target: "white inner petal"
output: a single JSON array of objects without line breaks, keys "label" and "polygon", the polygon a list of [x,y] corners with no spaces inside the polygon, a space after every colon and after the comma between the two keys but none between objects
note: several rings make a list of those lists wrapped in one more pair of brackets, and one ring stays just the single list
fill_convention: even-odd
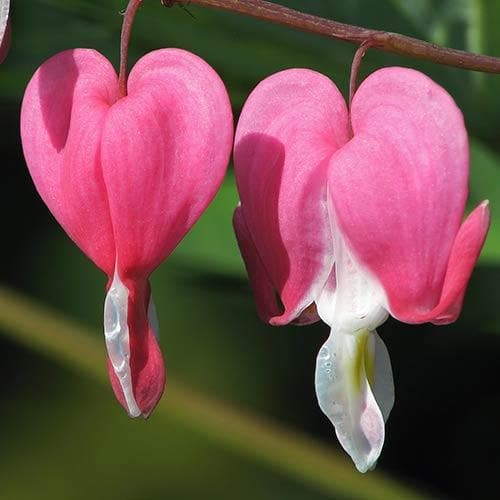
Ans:
[{"label": "white inner petal", "polygon": [[344,330],[353,332],[364,329],[374,330],[388,318],[385,295],[381,286],[365,272],[360,269],[348,251],[340,233],[336,231],[334,235],[334,253],[335,257],[334,276],[329,279],[324,289],[317,300],[318,313],[322,320],[336,330]]},{"label": "white inner petal", "polygon": [[133,389],[130,366],[130,355],[129,332],[127,320],[128,304],[128,290],[119,278],[117,270],[115,270],[113,281],[106,296],[104,307],[104,329],[106,345],[109,357],[115,373],[120,383],[125,399],[128,408],[128,412],[131,417],[139,417],[141,413],[134,396]]},{"label": "white inner petal", "polygon": [[[315,383],[319,406],[335,427],[336,434],[342,446],[351,457],[360,472],[365,472],[374,468],[383,445],[385,434],[385,416],[372,391],[373,381],[380,369],[376,367],[377,363],[386,361],[384,357],[374,358],[377,333],[363,330],[353,335],[349,332],[336,332],[332,331],[331,335],[319,351],[316,364]],[[392,377],[389,386],[381,386],[382,390],[386,388],[393,397]]]},{"label": "white inner petal", "polygon": [[379,283],[360,267],[352,257],[339,231],[333,224],[335,265],[332,274],[316,302],[319,316],[331,327],[331,334],[317,356],[315,383],[319,405],[335,427],[339,441],[352,458],[359,471],[365,472],[375,466],[383,444],[385,435],[385,424],[394,403],[394,389],[390,359],[384,344],[375,331],[388,317],[385,294]]}]

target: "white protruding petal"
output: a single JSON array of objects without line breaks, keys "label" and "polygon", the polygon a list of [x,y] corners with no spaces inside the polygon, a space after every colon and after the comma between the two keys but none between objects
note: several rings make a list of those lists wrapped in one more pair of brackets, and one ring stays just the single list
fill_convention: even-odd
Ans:
[{"label": "white protruding petal", "polygon": [[133,389],[130,366],[130,353],[129,332],[127,320],[128,302],[129,291],[121,281],[116,270],[115,271],[113,281],[106,296],[104,307],[104,330],[106,345],[109,357],[115,373],[120,383],[126,402],[128,408],[128,412],[131,417],[139,417],[141,413],[134,396]]},{"label": "white protruding petal", "polygon": [[153,299],[152,293],[151,292],[148,307],[148,320],[151,327],[154,335],[157,341],[159,341],[160,334],[159,329],[159,323],[155,303]]},{"label": "white protruding petal", "polygon": [[375,329],[388,318],[384,289],[352,256],[335,224],[334,214],[331,214],[335,261],[334,268],[316,303],[319,316],[331,327],[331,335],[322,347],[317,358],[315,383],[319,406],[334,425],[338,439],[361,473],[374,468],[383,446],[385,434],[385,424],[394,403],[394,389],[390,359],[386,348]]},{"label": "white protruding petal", "polygon": [[374,335],[366,329],[355,333],[339,332],[331,332],[330,336],[320,350],[317,358],[315,382],[319,406],[333,424],[339,441],[345,450],[351,457],[360,472],[366,472],[375,466],[383,445],[385,434],[384,418],[374,396],[368,381],[374,368],[371,353],[375,350],[369,344],[374,342]]}]

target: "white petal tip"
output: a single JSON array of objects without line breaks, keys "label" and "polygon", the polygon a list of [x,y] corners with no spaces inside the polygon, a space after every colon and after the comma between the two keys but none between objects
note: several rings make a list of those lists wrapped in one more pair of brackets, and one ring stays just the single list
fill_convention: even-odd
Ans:
[{"label": "white petal tip", "polygon": [[[374,468],[380,455],[385,437],[385,418],[392,408],[393,398],[393,389],[389,358],[382,342],[375,333],[366,330],[354,333],[340,332],[333,333],[318,353],[316,368],[316,392],[320,407],[333,424],[340,443],[344,449],[351,457],[359,472],[364,473]],[[380,402],[377,402],[371,384],[381,396]]]},{"label": "white petal tip", "polygon": [[133,405],[128,404],[128,400],[127,402],[127,406],[126,410],[129,417],[134,419],[143,416],[142,412],[141,411],[137,405],[131,404]]},{"label": "white petal tip", "polygon": [[377,459],[367,462],[358,463],[354,462],[356,467],[359,472],[364,474],[373,470],[374,470],[377,464]]}]

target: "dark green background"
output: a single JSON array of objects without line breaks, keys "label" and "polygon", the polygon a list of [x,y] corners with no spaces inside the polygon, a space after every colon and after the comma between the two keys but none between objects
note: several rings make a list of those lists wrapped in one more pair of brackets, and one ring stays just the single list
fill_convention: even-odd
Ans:
[{"label": "dark green background", "polygon": [[[500,360],[500,148],[500,76],[463,71],[370,51],[363,61],[361,76],[387,64],[417,67],[448,89],[463,110],[471,138],[471,206],[488,197],[491,202],[493,220],[489,238],[471,283],[460,321],[448,327],[410,326],[390,320],[379,329],[392,357],[397,396],[378,469],[414,488],[442,498],[489,498],[496,488],[500,457]],[[147,423],[128,420],[108,389],[10,340],[0,339],[0,499],[36,499],[309,499],[328,498],[309,486],[211,443],[174,420],[153,416]],[[238,199],[231,170],[217,198],[186,239],[153,276],[153,289],[160,319],[163,346],[170,379],[183,381],[200,391],[309,434],[337,449],[334,432],[316,405],[313,386],[314,355],[328,333],[326,326],[271,328],[259,322],[231,228],[232,211]],[[68,239],[36,194],[22,157],[18,128],[19,109],[25,85],[36,68],[53,53],[72,47],[92,47],[104,53],[116,66],[123,1],[17,0],[12,9],[12,48],[0,71],[0,150],[4,175],[2,183],[2,281],[50,305],[92,329],[100,342],[105,279]],[[180,8],[165,9],[158,1],[146,0],[136,19],[130,54],[131,63],[151,49],[173,46],[191,50],[209,61],[227,84],[236,118],[248,93],[265,76],[287,67],[308,67],[326,73],[345,93],[354,46],[227,13],[189,6],[194,19]],[[493,0],[412,0],[286,1],[280,3],[344,22],[402,33],[459,48],[500,56],[500,3]]]}]

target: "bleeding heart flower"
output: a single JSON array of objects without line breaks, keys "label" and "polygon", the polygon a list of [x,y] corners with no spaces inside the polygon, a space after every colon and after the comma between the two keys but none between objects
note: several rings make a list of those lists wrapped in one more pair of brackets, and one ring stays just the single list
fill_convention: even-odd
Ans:
[{"label": "bleeding heart flower", "polygon": [[234,161],[241,202],[234,214],[234,225],[261,317],[275,325],[313,322],[320,316],[331,328],[331,335],[318,353],[316,369],[316,391],[320,407],[333,423],[339,440],[361,472],[374,468],[384,441],[384,425],[395,401],[389,353],[375,330],[391,315],[406,323],[450,323],[458,317],[469,278],[483,244],[489,224],[487,201],[481,204],[461,223],[466,201],[469,163],[468,140],[461,113],[448,93],[420,72],[403,68],[385,68],[374,73],[363,82],[352,100],[350,134],[348,109],[337,87],[325,76],[309,70],[287,70],[265,79],[250,95],[241,114],[236,133]]},{"label": "bleeding heart flower", "polygon": [[133,67],[128,80],[128,96],[118,99],[118,77],[108,60],[94,50],[78,49],[63,52],[46,61],[36,72],[26,89],[21,114],[21,132],[25,157],[38,192],[60,224],[82,250],[109,278],[105,303],[104,322],[110,379],[117,398],[131,416],[148,416],[164,390],[165,372],[157,338],[156,319],[148,278],[152,271],[169,255],[212,200],[223,179],[232,146],[232,115],[229,100],[223,83],[211,67],[195,55],[179,49],[157,50],[146,55]]}]

